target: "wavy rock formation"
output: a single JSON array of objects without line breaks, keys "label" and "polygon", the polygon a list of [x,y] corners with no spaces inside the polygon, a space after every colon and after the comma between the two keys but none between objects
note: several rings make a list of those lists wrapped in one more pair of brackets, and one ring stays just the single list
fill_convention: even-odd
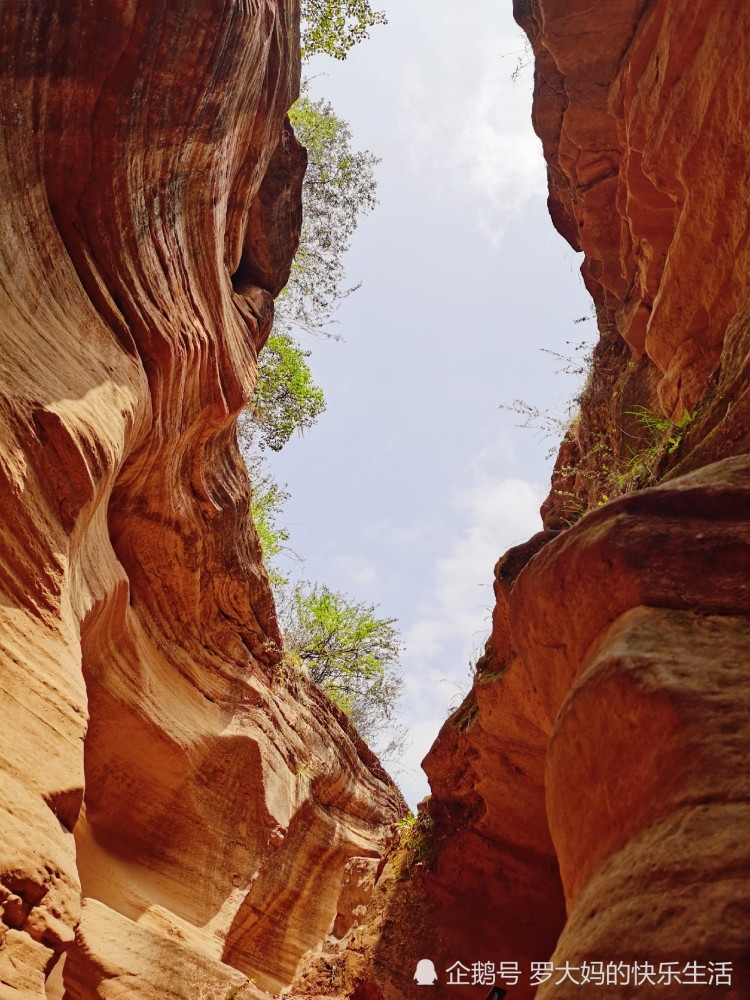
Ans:
[{"label": "wavy rock formation", "polygon": [[[404,805],[377,762],[323,695],[279,665],[278,633],[234,433],[297,241],[304,156],[284,119],[299,77],[296,5],[275,0],[60,4],[34,1],[0,9],[2,377],[0,607],[4,725],[0,730],[0,1000],[228,997],[295,985],[296,995],[391,1000],[422,995],[412,976],[420,960],[435,961],[438,996],[456,996],[443,971],[455,962],[493,964],[493,977],[516,1000],[535,997],[743,998],[750,978],[749,714],[750,606],[750,252],[747,226],[750,88],[744,49],[750,10],[743,1],[514,0],[537,59],[533,118],[548,160],[551,220],[582,252],[601,333],[579,419],[562,442],[541,532],[497,562],[492,632],[469,697],[444,726],[425,764],[434,791],[425,816],[384,864],[381,859]],[[653,981],[602,983],[581,971],[609,961],[706,970],[676,987]],[[532,980],[530,964],[549,961],[573,971],[563,982]],[[733,982],[708,982],[709,963],[731,963]],[[473,978],[458,995],[484,999],[490,982]]]},{"label": "wavy rock formation", "polygon": [[[543,962],[580,969],[583,962],[732,963],[734,984],[712,984],[710,996],[743,997],[750,972],[750,860],[742,830],[750,828],[748,769],[750,686],[750,422],[747,405],[750,268],[747,217],[750,140],[742,122],[750,106],[750,84],[743,52],[727,40],[750,29],[750,12],[744,3],[675,5],[664,0],[603,0],[599,3],[517,0],[514,12],[532,40],[536,61],[534,120],[549,165],[549,212],[558,230],[585,255],[583,275],[595,301],[601,334],[579,420],[563,442],[544,513],[547,531],[506,555],[496,567],[496,604],[492,635],[470,696],[443,729],[425,764],[432,785],[436,859],[420,890],[428,901],[441,898],[442,953]],[[600,996],[603,983],[583,982],[539,983],[538,997]],[[607,985],[607,996],[662,996],[665,985]],[[704,998],[710,984],[686,977],[678,996]],[[456,929],[473,920],[473,951]],[[509,995],[534,996],[528,977]]]},{"label": "wavy rock formation", "polygon": [[46,977],[55,966],[50,996],[61,995],[59,956],[68,953],[62,977],[67,998],[221,995],[250,976],[273,990],[291,981],[301,956],[346,916],[350,860],[378,858],[402,809],[401,797],[337,710],[307,685],[284,682],[273,604],[249,513],[249,488],[236,443],[235,422],[254,385],[257,353],[270,329],[274,297],[286,281],[299,235],[304,154],[284,119],[299,83],[298,10],[293,0],[240,0],[48,3],[5,3],[0,11],[0,171],[1,401],[0,678],[4,719],[0,732],[0,998],[44,997]]}]

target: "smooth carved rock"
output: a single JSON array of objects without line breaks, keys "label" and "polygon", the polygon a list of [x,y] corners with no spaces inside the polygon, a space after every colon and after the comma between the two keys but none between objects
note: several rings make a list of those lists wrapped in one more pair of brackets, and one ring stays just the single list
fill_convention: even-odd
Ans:
[{"label": "smooth carved rock", "polygon": [[265,995],[252,987],[241,973],[193,948],[178,934],[165,932],[168,928],[153,928],[134,923],[111,909],[92,899],[86,899],[83,908],[83,919],[77,933],[77,945],[65,959],[66,1000],[87,1000],[92,996],[118,1000],[135,996],[157,1000],[169,995],[184,1000],[225,1000],[233,988],[242,987],[241,996],[253,1000]]},{"label": "smooth carved rock", "polygon": [[6,723],[0,727],[0,994],[5,1000],[42,997],[46,975],[63,951],[68,996],[157,996],[174,969],[209,968],[217,982],[289,982],[303,953],[326,936],[336,918],[342,876],[349,858],[379,856],[403,807],[399,794],[335,708],[315,690],[280,684],[274,668],[281,652],[272,599],[249,514],[249,488],[235,439],[236,418],[254,386],[257,352],[269,331],[275,294],[286,279],[299,235],[302,152],[284,120],[299,81],[298,8],[292,0],[113,3],[97,0],[88,5],[6,4],[0,12],[0,281],[2,400],[0,407],[0,594],[0,688]]},{"label": "smooth carved rock", "polygon": [[[553,959],[579,968],[582,961],[713,962],[731,962],[736,985],[750,974],[746,948],[750,927],[750,866],[743,832],[749,823],[750,686],[746,670],[750,649],[750,461],[740,458],[726,460],[656,488],[624,497],[594,512],[545,547],[520,574],[511,595],[511,629],[553,726],[545,768],[547,813],[570,914]],[[565,984],[540,988],[539,996],[598,996],[600,987]],[[610,988],[608,996],[657,996],[663,987],[644,985],[635,990]],[[740,997],[735,985],[713,986],[716,996]],[[704,997],[707,985],[685,986],[685,996]]]},{"label": "smooth carved rock", "polygon": [[[712,615],[641,607],[623,614],[600,639],[559,714],[551,740],[548,762],[549,802],[565,882],[572,899],[602,861],[643,829],[681,807],[709,807],[746,802],[750,788],[750,775],[743,766],[750,735],[750,689],[746,677],[750,623],[746,617]],[[615,730],[602,707],[607,705],[621,722]],[[588,731],[586,741],[574,735],[586,721]],[[576,743],[576,763],[570,748]]]},{"label": "smooth carved rock", "polygon": [[[685,978],[679,995],[697,999],[708,995],[740,997],[750,969],[746,946],[750,929],[750,865],[745,836],[750,822],[750,773],[746,767],[750,742],[750,684],[746,673],[750,649],[750,618],[639,608],[624,613],[598,642],[560,712],[550,744],[547,765],[548,812],[571,914],[553,959],[579,968],[583,960],[677,963],[680,969],[690,963],[731,963],[734,986],[709,985],[707,972],[692,984]],[[597,987],[567,986],[540,989],[539,997],[598,996]],[[647,982],[636,991],[610,990],[607,995],[658,997],[665,986]]]},{"label": "smooth carved rock", "polygon": [[649,490],[628,494],[592,512],[542,550],[518,578],[513,593],[510,616],[513,637],[551,719],[555,718],[597,635],[628,609],[642,605],[724,614],[750,614],[750,464],[746,456],[717,463]]}]

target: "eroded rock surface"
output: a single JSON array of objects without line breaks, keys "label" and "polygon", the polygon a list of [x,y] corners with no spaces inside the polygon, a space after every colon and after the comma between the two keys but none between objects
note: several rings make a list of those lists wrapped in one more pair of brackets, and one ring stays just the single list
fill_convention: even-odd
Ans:
[{"label": "eroded rock surface", "polygon": [[534,121],[544,145],[550,176],[550,211],[556,226],[570,242],[585,252],[584,276],[596,302],[614,313],[618,330],[637,356],[645,352],[661,373],[659,395],[667,412],[697,404],[718,361],[729,322],[746,300],[750,246],[741,205],[747,202],[749,140],[742,121],[750,90],[742,48],[728,43],[732,37],[745,37],[750,27],[750,10],[738,0],[720,5],[704,0],[687,5],[639,0],[604,0],[594,5],[582,0],[516,0],[514,11],[531,38],[537,62]]},{"label": "eroded rock surface", "polygon": [[[250,978],[272,992],[296,979],[296,995],[388,1000],[422,995],[412,974],[428,956],[440,972],[436,995],[453,996],[443,973],[453,962],[520,963],[522,982],[500,981],[517,1000],[533,996],[530,962],[731,962],[735,985],[712,984],[710,996],[741,1000],[750,976],[750,862],[747,855],[750,620],[750,449],[747,70],[744,46],[750,10],[743,1],[515,0],[537,60],[534,117],[548,163],[552,222],[584,258],[601,334],[580,418],[562,444],[540,535],[507,554],[496,566],[493,631],[470,695],[443,728],[426,762],[434,793],[417,836],[382,865],[379,860],[403,805],[372,756],[323,697],[276,668],[279,634],[248,511],[248,490],[233,435],[299,232],[298,187],[305,159],[283,118],[298,85],[295,4],[266,1],[114,4],[98,1],[84,8],[7,4],[0,14],[2,375],[0,607],[4,725],[0,730],[0,999],[37,999],[56,960],[49,997],[225,997]],[[540,988],[538,997],[601,997],[601,984],[569,982]],[[664,985],[607,986],[607,997],[666,997]],[[637,415],[667,422],[661,445]],[[687,983],[678,996],[703,1000],[708,985]],[[460,995],[484,998],[489,987],[475,982]]]},{"label": "eroded rock surface", "polygon": [[0,204],[0,363],[2,367],[0,591],[3,724],[0,728],[0,995],[6,1000],[44,996],[46,975],[65,950],[64,986],[70,998],[165,995],[195,996],[193,978],[217,997],[249,975],[274,990],[291,980],[301,955],[331,930],[339,912],[342,880],[351,858],[378,858],[402,809],[399,794],[338,712],[306,685],[285,684],[275,666],[280,654],[273,604],[249,513],[249,488],[235,440],[235,420],[253,388],[257,354],[269,332],[274,296],[285,283],[299,235],[301,180],[306,159],[284,117],[299,88],[298,9],[293,0],[95,3],[7,3],[0,12]]},{"label": "eroded rock surface", "polygon": [[[750,273],[748,213],[750,77],[742,40],[750,33],[750,7],[743,2],[682,4],[659,0],[514,0],[514,13],[532,41],[536,66],[533,119],[548,163],[550,215],[559,232],[584,255],[583,275],[594,302],[600,334],[579,416],[562,443],[543,517],[546,531],[502,557],[496,568],[492,634],[468,698],[444,726],[424,764],[434,793],[423,810],[433,821],[423,859],[384,889],[372,921],[372,942],[363,933],[349,941],[350,996],[379,1000],[422,994],[409,979],[419,957],[433,956],[441,973],[436,995],[458,996],[444,972],[455,960],[493,962],[509,997],[747,997],[750,978],[750,857],[747,852],[750,691],[750,417],[748,410]],[[584,963],[640,963],[647,977],[618,983],[582,979]],[[535,989],[529,974],[531,961],[574,970]],[[504,960],[517,961],[525,973],[520,984],[499,975]],[[699,964],[679,985],[661,970]],[[712,978],[711,962],[732,968],[731,981]],[[399,931],[408,913],[413,914],[413,947]],[[488,987],[468,984],[459,995],[487,997]]]},{"label": "eroded rock surface", "polygon": [[[433,875],[425,878],[425,895],[444,899],[439,926],[457,954],[462,934],[454,930],[500,897],[504,916],[474,928],[473,939],[495,956],[508,944],[515,958],[580,966],[583,961],[732,962],[735,986],[714,985],[712,995],[743,997],[748,979],[750,864],[740,831],[747,822],[750,581],[747,383],[747,303],[750,292],[747,228],[747,132],[739,123],[750,102],[745,57],[727,42],[733,31],[747,34],[748,6],[611,0],[596,3],[516,2],[514,11],[531,38],[536,60],[534,119],[549,167],[550,213],[559,231],[585,255],[583,273],[596,305],[601,334],[579,420],[565,438],[543,514],[549,531],[498,563],[493,633],[468,701],[446,725],[425,763],[435,794],[428,807],[438,833]],[[532,885],[547,901],[535,907],[527,873],[518,866],[535,832],[549,862],[533,871]],[[600,996],[601,985],[568,982],[539,988],[539,997]],[[452,855],[481,834],[481,846],[461,853],[465,867],[451,878],[451,899],[440,884]],[[607,996],[657,996],[663,987],[646,984],[608,988]],[[668,425],[662,445],[638,416],[644,413]],[[705,997],[707,984],[686,984],[679,995]],[[524,942],[521,926],[531,912],[533,928]],[[460,801],[472,807],[442,820]],[[554,900],[557,886],[564,890],[564,908]],[[679,429],[668,424],[690,410]]]},{"label": "eroded rock surface", "polygon": [[[740,997],[750,971],[746,946],[750,928],[750,862],[741,832],[750,821],[748,787],[750,620],[750,461],[745,457],[722,461],[648,491],[623,497],[587,517],[544,549],[519,578],[513,593],[512,631],[553,724],[546,762],[547,811],[570,916],[553,958],[557,964],[616,959],[656,963],[730,962],[737,988],[714,986],[714,994]],[[580,987],[541,988],[539,996],[573,996]],[[684,985],[684,995],[704,998],[707,984]],[[653,995],[647,983],[636,994],[624,989],[611,995]]]}]

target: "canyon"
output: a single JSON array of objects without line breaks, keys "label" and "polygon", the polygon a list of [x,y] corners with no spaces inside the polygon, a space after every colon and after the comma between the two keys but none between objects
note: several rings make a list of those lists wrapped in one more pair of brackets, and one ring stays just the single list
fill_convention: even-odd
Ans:
[{"label": "canyon", "polygon": [[[451,987],[443,973],[455,960],[581,968],[589,962],[726,963],[732,981],[607,984],[606,997],[744,998],[750,995],[750,749],[750,244],[746,214],[750,196],[750,82],[742,40],[750,35],[750,10],[742,1],[514,0],[514,15],[530,40],[535,62],[533,121],[547,160],[551,224],[584,256],[583,273],[600,329],[579,416],[561,442],[540,532],[496,561],[492,632],[465,701],[444,724],[424,764],[433,793],[410,826],[399,790],[338,708],[315,686],[286,668],[273,600],[250,512],[251,492],[235,434],[299,239],[305,154],[285,117],[300,89],[299,8],[295,0],[61,2],[7,4],[0,9],[2,419],[0,426],[0,645],[3,724],[0,728],[0,1000],[310,996],[386,1000],[420,995],[413,971],[430,955],[440,996],[487,997],[486,982]],[[511,980],[504,985],[513,1000],[603,996],[601,983]]]}]

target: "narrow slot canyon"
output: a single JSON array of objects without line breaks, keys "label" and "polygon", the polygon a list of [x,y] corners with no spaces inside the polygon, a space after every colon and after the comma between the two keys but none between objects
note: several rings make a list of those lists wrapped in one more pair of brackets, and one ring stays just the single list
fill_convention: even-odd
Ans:
[{"label": "narrow slot canyon", "polygon": [[[495,64],[456,106],[450,98],[472,57],[463,40],[494,44],[488,25],[456,5],[435,5],[433,26],[405,29],[430,17],[429,5],[380,11],[345,0],[152,0],[0,1],[0,370],[0,1000],[405,1000],[432,995],[453,1000],[750,1000],[750,140],[745,117],[750,110],[750,5],[738,0],[492,0],[520,28],[510,62]],[[402,679],[377,672],[402,645],[384,602],[368,680],[382,680],[379,726],[399,685],[424,774],[401,781],[354,694],[318,676],[315,658],[293,652],[268,539],[283,549],[258,507],[262,466],[246,461],[243,422],[276,411],[256,389],[273,358],[307,358],[281,326],[306,261],[352,241],[358,268],[377,257],[383,272],[361,308],[363,348],[330,364],[330,383],[361,407],[343,416],[336,395],[326,418],[333,444],[303,465],[310,516],[302,525],[332,564],[363,582],[359,611],[374,613],[382,593],[366,589],[383,569],[334,545],[336,526],[355,537],[337,502],[389,565],[383,592],[414,597]],[[573,416],[552,422],[556,458],[541,493],[518,458],[519,444],[467,432],[455,413],[492,385],[535,385],[511,303],[518,266],[530,282],[516,293],[564,316],[547,254],[520,208],[546,197],[543,226],[582,274],[588,316],[558,320],[563,331],[588,318],[585,361],[561,359],[583,379]],[[309,134],[315,72],[323,55],[351,61],[356,99],[379,112],[392,150],[340,155],[366,173],[386,158],[379,193],[386,235],[374,250],[305,207],[305,176],[336,192]],[[526,73],[534,88],[506,113],[531,119],[542,153],[527,171],[523,144],[492,126],[493,82]],[[493,587],[480,641],[464,608],[462,546]],[[475,643],[468,679],[448,710],[437,658],[456,660],[454,642]],[[441,518],[457,495],[483,525],[449,535]],[[306,430],[325,408],[321,390],[282,376],[279,394],[301,385],[312,402],[295,429]],[[310,279],[312,303],[337,309],[361,278],[342,291]],[[438,153],[470,203],[429,176]],[[446,90],[434,94],[419,76],[428,51]],[[492,397],[486,406],[538,418],[536,406]],[[375,187],[359,181],[357,212],[375,207]],[[429,562],[437,568],[432,603],[419,605]],[[398,194],[391,180],[412,158],[410,188]],[[455,496],[446,468],[474,478]],[[307,595],[335,606],[336,592],[317,585]],[[356,62],[371,28],[374,63]],[[451,228],[455,216],[473,216],[459,240]],[[347,381],[352,356],[366,381]],[[411,255],[413,273],[401,274],[401,250]],[[319,226],[309,249],[305,218]]]}]

